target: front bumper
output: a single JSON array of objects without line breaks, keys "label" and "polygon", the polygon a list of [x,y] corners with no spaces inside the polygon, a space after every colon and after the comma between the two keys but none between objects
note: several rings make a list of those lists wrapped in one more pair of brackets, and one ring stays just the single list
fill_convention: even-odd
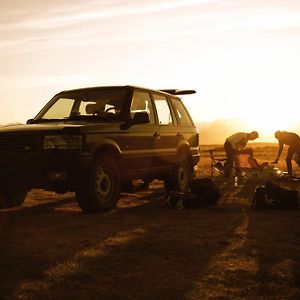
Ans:
[{"label": "front bumper", "polygon": [[76,153],[42,153],[38,154],[14,155],[12,154],[0,157],[0,181],[1,185],[20,185],[29,188],[43,188],[53,190],[58,189],[75,190],[77,186],[87,178],[89,170],[93,160],[92,156],[88,154]]}]

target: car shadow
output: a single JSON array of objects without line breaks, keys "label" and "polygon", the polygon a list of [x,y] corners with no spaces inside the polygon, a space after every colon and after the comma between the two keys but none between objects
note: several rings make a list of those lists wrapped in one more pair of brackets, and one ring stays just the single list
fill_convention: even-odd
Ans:
[{"label": "car shadow", "polygon": [[[121,198],[119,207],[108,213],[87,215],[78,210],[56,210],[72,203],[73,199],[65,199],[63,204],[58,202],[39,204],[37,208],[28,207],[14,211],[9,213],[9,218],[0,232],[1,240],[0,252],[2,257],[0,277],[0,288],[7,299],[27,298],[34,299],[55,298],[60,299],[69,298],[78,299],[82,296],[86,299],[184,299],[194,290],[198,283],[205,278],[214,258],[228,246],[233,233],[242,220],[240,215],[224,213],[220,210],[207,208],[195,210],[170,210],[165,205],[165,194],[160,191],[147,193],[139,195],[125,195]],[[133,202],[130,207],[129,202]]]}]

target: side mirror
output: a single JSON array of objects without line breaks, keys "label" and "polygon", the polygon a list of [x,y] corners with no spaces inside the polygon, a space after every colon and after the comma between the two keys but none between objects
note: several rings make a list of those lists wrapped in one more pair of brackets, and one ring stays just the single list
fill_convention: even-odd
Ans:
[{"label": "side mirror", "polygon": [[150,123],[150,121],[149,116],[147,112],[136,112],[133,118],[122,124],[121,124],[120,128],[124,130],[128,129],[129,128],[133,125],[138,124],[145,124]]}]

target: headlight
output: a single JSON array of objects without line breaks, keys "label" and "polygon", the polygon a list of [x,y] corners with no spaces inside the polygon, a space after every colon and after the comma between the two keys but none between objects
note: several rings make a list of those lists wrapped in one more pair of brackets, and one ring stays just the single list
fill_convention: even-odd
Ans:
[{"label": "headlight", "polygon": [[48,135],[44,137],[43,144],[43,149],[48,150],[52,149],[65,150],[75,150],[82,149],[83,141],[82,136],[80,135]]}]

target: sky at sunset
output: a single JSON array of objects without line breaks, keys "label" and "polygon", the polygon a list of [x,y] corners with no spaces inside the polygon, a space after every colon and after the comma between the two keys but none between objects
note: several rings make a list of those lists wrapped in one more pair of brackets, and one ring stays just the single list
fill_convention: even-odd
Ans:
[{"label": "sky at sunset", "polygon": [[156,89],[165,88],[195,89],[198,94],[183,98],[195,121],[212,121],[218,119],[243,119],[251,128],[266,134],[278,129],[300,131],[299,109],[300,87],[300,0],[105,0],[56,0],[46,1],[20,0],[12,1],[0,0],[1,9],[0,30],[0,124],[23,122],[35,116],[41,108],[53,95],[62,90],[90,86],[113,85],[138,85]]}]

